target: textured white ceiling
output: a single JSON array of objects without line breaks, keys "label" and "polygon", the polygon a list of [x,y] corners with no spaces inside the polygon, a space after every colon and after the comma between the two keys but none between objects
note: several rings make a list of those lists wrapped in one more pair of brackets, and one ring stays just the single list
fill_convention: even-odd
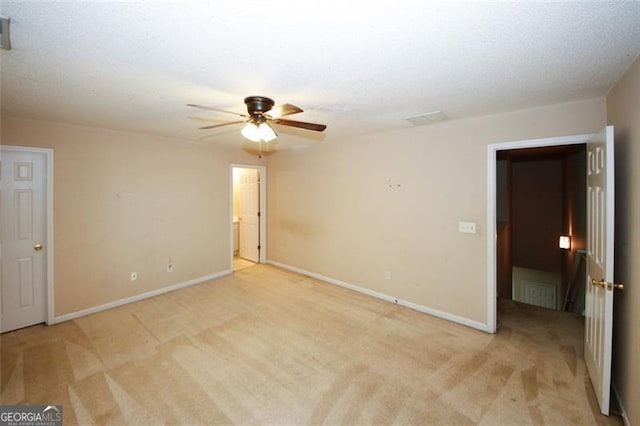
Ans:
[{"label": "textured white ceiling", "polygon": [[[198,140],[206,134],[209,143],[238,144],[240,125],[205,131],[196,129],[203,123],[186,118],[195,115],[230,122],[235,116],[195,110],[185,105],[192,103],[245,112],[243,98],[249,95],[263,95],[302,107],[306,111],[290,118],[327,124],[325,141],[412,126],[405,118],[437,110],[454,119],[604,95],[640,52],[640,2],[516,2],[330,1],[316,2],[274,0],[223,2],[2,2],[0,14],[11,18],[12,51],[0,51],[3,114]],[[312,132],[280,128],[279,147],[284,148],[314,140]]]}]

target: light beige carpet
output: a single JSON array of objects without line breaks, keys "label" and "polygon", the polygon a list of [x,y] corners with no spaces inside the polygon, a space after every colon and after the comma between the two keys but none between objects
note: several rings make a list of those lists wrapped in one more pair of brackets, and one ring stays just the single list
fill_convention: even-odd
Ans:
[{"label": "light beige carpet", "polygon": [[621,424],[618,418],[599,415],[582,358],[581,321],[573,316],[511,303],[502,305],[500,334],[490,335],[269,266],[257,265],[229,276],[150,299],[50,327],[38,326],[1,335],[1,404],[63,404],[65,424],[418,424]]},{"label": "light beige carpet", "polygon": [[237,256],[235,256],[233,260],[233,267],[234,271],[238,271],[245,268],[254,266],[257,264],[253,262]]}]

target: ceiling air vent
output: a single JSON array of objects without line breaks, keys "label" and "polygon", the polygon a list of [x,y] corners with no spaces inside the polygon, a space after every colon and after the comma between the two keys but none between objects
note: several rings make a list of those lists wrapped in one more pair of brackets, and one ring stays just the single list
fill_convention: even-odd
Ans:
[{"label": "ceiling air vent", "polygon": [[0,17],[0,48],[7,50],[11,50],[11,46],[9,32],[9,22],[10,22],[9,18]]},{"label": "ceiling air vent", "polygon": [[440,111],[435,111],[407,118],[405,120],[417,126],[421,125],[430,124],[449,119],[446,115]]}]

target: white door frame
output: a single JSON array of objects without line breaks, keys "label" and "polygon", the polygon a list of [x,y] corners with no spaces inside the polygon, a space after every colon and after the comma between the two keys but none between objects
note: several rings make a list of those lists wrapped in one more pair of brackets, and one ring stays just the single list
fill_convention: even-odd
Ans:
[{"label": "white door frame", "polygon": [[0,145],[0,155],[6,151],[19,152],[37,153],[45,155],[45,174],[45,203],[46,217],[44,243],[46,249],[46,261],[45,283],[46,289],[45,293],[47,298],[46,305],[46,322],[49,326],[55,323],[55,305],[54,300],[55,296],[54,285],[54,218],[53,214],[54,194],[53,190],[54,186],[53,174],[54,160],[54,153],[53,149],[45,148],[38,148],[18,146]]},{"label": "white door frame", "polygon": [[545,147],[564,145],[586,144],[595,134],[580,135],[524,140],[489,144],[487,150],[487,255],[487,331],[495,334],[497,326],[497,274],[496,267],[497,245],[497,236],[496,223],[497,219],[496,204],[496,163],[497,151],[528,148]]},{"label": "white door frame", "polygon": [[260,247],[259,256],[259,263],[266,263],[267,243],[267,228],[266,224],[267,212],[267,171],[266,166],[251,165],[243,164],[230,164],[229,173],[230,180],[229,217],[229,238],[230,243],[229,252],[231,253],[230,260],[230,270],[233,270],[233,198],[234,194],[233,181],[233,169],[237,168],[254,169],[258,171],[260,179],[259,188],[260,217],[259,220],[260,229],[259,242]]}]

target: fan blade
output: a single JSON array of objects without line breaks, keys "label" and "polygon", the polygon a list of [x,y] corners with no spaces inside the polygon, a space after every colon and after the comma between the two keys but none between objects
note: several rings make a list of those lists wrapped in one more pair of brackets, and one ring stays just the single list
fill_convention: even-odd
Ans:
[{"label": "fan blade", "polygon": [[294,105],[286,103],[288,104],[280,105],[272,109],[265,114],[267,117],[274,120],[284,116],[290,115],[303,112],[302,109]]},{"label": "fan blade", "polygon": [[244,120],[239,120],[241,121],[236,121],[219,124],[201,127],[198,129],[211,129],[225,126],[235,124],[243,123],[246,121]]},{"label": "fan blade", "polygon": [[216,120],[211,118],[194,116],[188,116],[189,119],[198,121],[209,122],[218,122],[221,120]]},{"label": "fan blade", "polygon": [[322,124],[318,124],[298,121],[291,120],[285,119],[277,119],[272,122],[281,125],[301,128],[309,130],[318,131],[320,132],[325,130],[327,126]]},{"label": "fan blade", "polygon": [[203,109],[211,111],[221,112],[240,116],[243,117],[248,117],[244,114],[238,113],[231,111],[221,109],[197,105],[195,104],[187,104],[187,106],[192,107]]},{"label": "fan blade", "polygon": [[[233,133],[233,134],[237,133],[237,130],[231,129],[232,130],[221,131],[213,133],[204,133],[196,139],[199,140],[206,140],[215,138],[219,138],[222,135]],[[213,142],[216,143],[218,142]]]}]

